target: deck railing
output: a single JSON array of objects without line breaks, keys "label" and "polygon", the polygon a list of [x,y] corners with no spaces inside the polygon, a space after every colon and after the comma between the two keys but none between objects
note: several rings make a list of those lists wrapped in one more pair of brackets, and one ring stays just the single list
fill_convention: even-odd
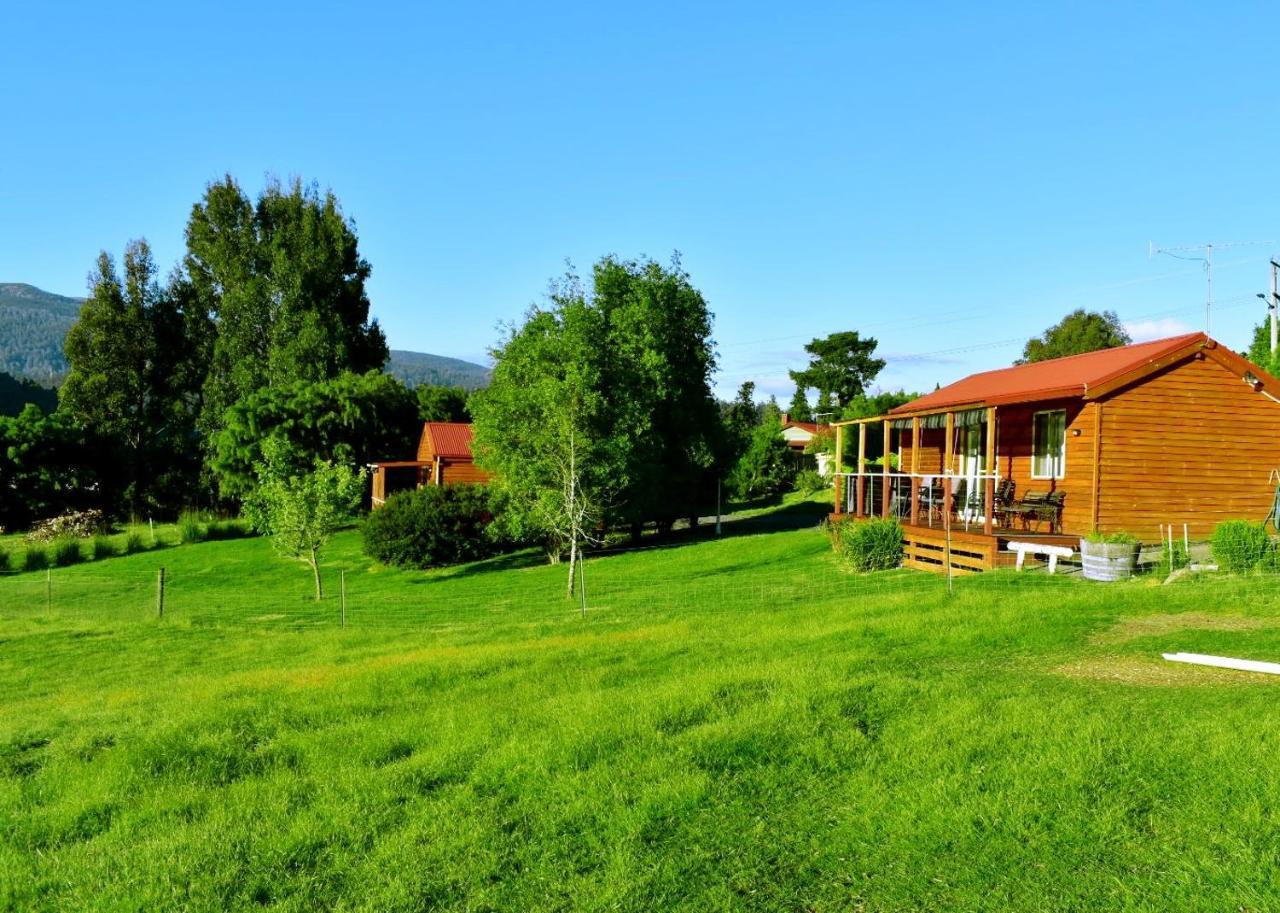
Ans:
[{"label": "deck railing", "polygon": [[[993,506],[987,492],[995,490],[1002,477],[997,472],[945,475],[936,473],[884,472],[880,470],[834,473],[841,482],[842,513],[868,517],[892,517],[905,522],[912,519],[912,490],[918,487],[918,500],[915,511],[916,523],[929,526],[944,526],[949,507],[954,506],[951,522],[966,529],[976,526],[987,526],[993,522]],[[947,500],[957,500],[963,493],[963,503],[948,505]],[[948,499],[946,484],[950,480],[952,498]]]}]

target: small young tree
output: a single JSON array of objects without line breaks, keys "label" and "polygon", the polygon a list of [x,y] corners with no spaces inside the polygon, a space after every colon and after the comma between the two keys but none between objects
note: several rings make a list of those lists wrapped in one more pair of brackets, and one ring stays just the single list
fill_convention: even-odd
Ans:
[{"label": "small young tree", "polygon": [[494,487],[509,496],[501,521],[516,539],[542,537],[551,563],[569,558],[568,596],[574,593],[574,571],[584,545],[589,543],[613,496],[624,487],[627,443],[614,423],[612,406],[601,392],[600,373],[609,351],[599,344],[601,314],[586,303],[577,285],[568,283],[554,293],[550,309],[531,311],[525,322],[494,351],[495,365],[492,384],[472,398],[476,450],[480,464],[496,473]]},{"label": "small young tree", "polygon": [[245,501],[246,513],[257,530],[272,537],[277,552],[283,556],[304,561],[312,570],[317,602],[324,596],[318,564],[320,551],[340,525],[350,517],[358,507],[365,483],[365,471],[326,461],[318,461],[310,472],[298,473],[290,471],[296,460],[278,439],[266,439],[263,444],[263,459],[257,464],[258,486]]}]

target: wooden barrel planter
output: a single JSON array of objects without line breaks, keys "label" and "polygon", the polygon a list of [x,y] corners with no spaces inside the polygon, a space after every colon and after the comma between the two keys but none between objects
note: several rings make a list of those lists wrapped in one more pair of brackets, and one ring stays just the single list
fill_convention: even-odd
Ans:
[{"label": "wooden barrel planter", "polygon": [[1080,542],[1080,549],[1083,575],[1086,579],[1102,581],[1113,581],[1129,579],[1136,571],[1141,544],[1137,542],[1127,542],[1117,543],[1097,542],[1082,538]]}]

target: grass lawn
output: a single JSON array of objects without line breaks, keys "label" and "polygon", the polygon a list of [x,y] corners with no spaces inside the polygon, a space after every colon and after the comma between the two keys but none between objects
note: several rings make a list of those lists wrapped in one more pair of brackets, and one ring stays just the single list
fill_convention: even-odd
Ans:
[{"label": "grass lawn", "polygon": [[[866,910],[1270,910],[1280,908],[1280,680],[1164,663],[1162,649],[1280,659],[1280,589],[1273,578],[1196,578],[1166,587],[1004,573],[960,581],[950,598],[940,578],[903,571],[860,578],[839,569],[822,535],[763,516],[721,539],[598,557],[587,564],[587,617],[563,597],[564,571],[523,555],[437,573],[406,573],[369,566],[352,531],[338,536],[326,557],[330,596],[316,605],[305,568],[275,558],[265,540],[212,541],[0,580],[0,910]],[[154,577],[162,564],[170,582],[164,619],[155,618]],[[347,572],[348,627],[333,596],[338,569]]]}]

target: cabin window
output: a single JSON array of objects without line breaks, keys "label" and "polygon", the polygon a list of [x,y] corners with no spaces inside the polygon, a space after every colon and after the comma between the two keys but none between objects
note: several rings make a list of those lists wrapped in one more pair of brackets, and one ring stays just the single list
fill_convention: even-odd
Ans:
[{"label": "cabin window", "polygon": [[1066,421],[1065,410],[1035,412],[1033,419],[1033,446],[1032,477],[1039,479],[1062,478],[1065,474],[1065,437]]}]

